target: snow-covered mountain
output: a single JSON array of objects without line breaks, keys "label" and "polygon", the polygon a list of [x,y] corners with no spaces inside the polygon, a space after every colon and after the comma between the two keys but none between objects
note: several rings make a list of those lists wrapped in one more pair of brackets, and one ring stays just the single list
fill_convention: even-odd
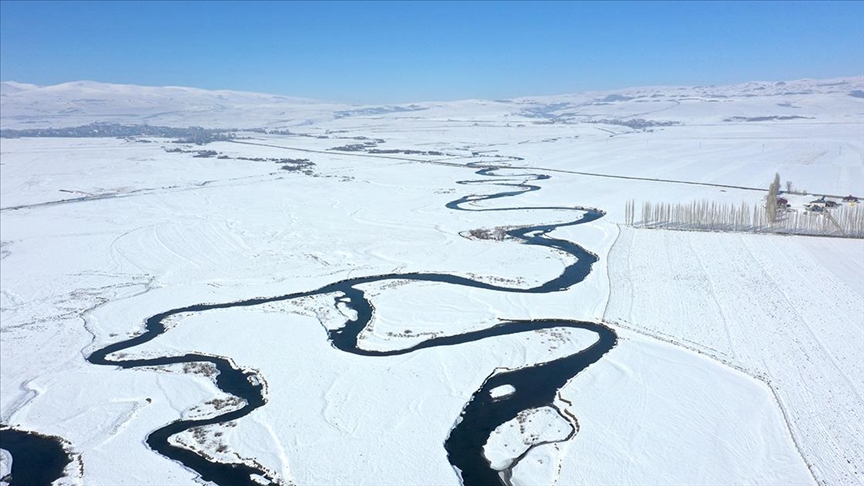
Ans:
[{"label": "snow-covered mountain", "polygon": [[344,107],[340,105],[322,103],[307,99],[265,94],[222,90],[213,91],[184,87],[152,87],[79,81],[44,87],[14,82],[3,82],[0,94],[0,106],[2,110],[2,124],[4,128],[25,128],[71,126],[96,122],[129,123],[144,123],[156,125],[206,125],[213,128],[282,124],[291,125],[313,123]]},{"label": "snow-covered mountain", "polygon": [[211,128],[291,128],[346,117],[411,117],[421,110],[425,119],[437,118],[471,120],[481,118],[525,122],[554,122],[565,123],[594,122],[612,119],[639,118],[664,122],[705,123],[753,121],[784,121],[827,116],[844,118],[864,113],[864,76],[823,80],[809,79],[785,82],[751,82],[729,86],[665,87],[642,87],[564,95],[518,98],[511,100],[470,100],[450,102],[426,102],[398,105],[357,106],[275,95],[222,90],[213,91],[184,87],[153,87],[111,84],[83,81],[43,87],[11,81],[0,83],[0,126],[9,129],[77,126],[96,122],[183,126],[195,125]]}]

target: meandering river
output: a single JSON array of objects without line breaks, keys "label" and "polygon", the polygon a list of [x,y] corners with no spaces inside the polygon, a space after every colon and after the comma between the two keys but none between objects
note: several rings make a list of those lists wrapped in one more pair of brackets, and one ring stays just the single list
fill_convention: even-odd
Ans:
[{"label": "meandering river", "polygon": [[[617,334],[604,324],[558,319],[543,319],[528,321],[505,321],[486,329],[450,336],[433,338],[408,348],[389,351],[371,351],[358,346],[358,336],[373,318],[374,307],[359,285],[392,280],[441,283],[503,292],[538,294],[563,291],[583,281],[597,260],[595,255],[573,242],[548,236],[557,228],[587,223],[601,218],[605,213],[597,209],[559,206],[533,207],[476,208],[478,202],[513,197],[541,188],[528,182],[549,179],[545,174],[498,175],[507,167],[475,165],[476,173],[484,179],[460,181],[461,184],[491,184],[507,188],[495,194],[466,196],[447,203],[447,208],[458,211],[513,211],[542,209],[573,212],[575,219],[560,223],[519,227],[506,230],[507,238],[523,244],[546,247],[575,257],[575,262],[567,265],[561,274],[534,287],[526,288],[500,286],[456,275],[433,273],[399,273],[352,278],[332,283],[316,289],[298,293],[226,303],[193,305],[166,311],[147,319],[144,332],[136,337],[109,345],[91,354],[88,359],[92,364],[132,368],[157,366],[180,363],[211,363],[219,370],[215,383],[222,391],[246,400],[242,407],[207,419],[178,420],[154,431],[146,439],[147,444],[155,451],[197,472],[203,479],[222,485],[261,485],[250,477],[255,474],[275,483],[266,470],[247,464],[229,464],[213,461],[187,449],[168,443],[171,436],[191,428],[237,420],[266,404],[263,386],[252,372],[235,368],[228,359],[193,353],[177,356],[142,359],[123,359],[109,358],[113,353],[134,349],[166,332],[165,320],[174,315],[237,307],[247,307],[317,295],[335,294],[333,305],[344,305],[356,311],[356,318],[347,321],[343,327],[328,331],[328,338],[335,347],[344,352],[370,357],[401,355],[429,347],[453,346],[497,336],[555,328],[575,328],[595,332],[599,339],[591,347],[561,358],[515,370],[492,373],[465,406],[460,417],[454,417],[455,425],[444,445],[449,459],[465,485],[505,484],[510,472],[501,473],[492,469],[483,455],[483,447],[493,429],[517,416],[521,411],[544,406],[554,406],[555,395],[570,379],[595,362],[617,344]],[[489,391],[504,384],[516,388],[514,393],[494,400]]]}]

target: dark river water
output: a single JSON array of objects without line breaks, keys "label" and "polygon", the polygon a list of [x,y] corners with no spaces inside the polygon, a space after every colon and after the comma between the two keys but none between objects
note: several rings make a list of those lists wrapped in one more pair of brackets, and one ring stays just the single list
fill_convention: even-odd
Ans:
[{"label": "dark river water", "polygon": [[62,476],[64,468],[71,462],[71,458],[57,438],[40,435],[7,428],[8,429],[0,429],[0,447],[10,452],[13,457],[12,472],[8,475],[0,479],[9,483],[13,486],[17,485],[48,486],[53,481]]},{"label": "dark river water", "polygon": [[[92,364],[131,368],[195,362],[212,363],[218,370],[216,385],[225,392],[245,400],[243,407],[208,419],[178,420],[154,431],[146,439],[149,448],[197,472],[203,479],[222,485],[261,485],[249,476],[257,475],[275,482],[267,471],[250,465],[219,463],[183,448],[169,444],[168,438],[189,428],[233,421],[266,404],[263,387],[252,372],[234,368],[227,359],[193,353],[177,356],[130,360],[108,358],[112,353],[132,349],[153,339],[165,332],[164,319],[176,314],[240,307],[248,307],[316,295],[335,294],[334,306],[341,303],[356,311],[357,317],[338,329],[328,331],[328,337],[333,346],[342,351],[371,358],[406,354],[425,348],[459,345],[492,337],[555,328],[583,329],[597,334],[599,340],[589,348],[555,360],[491,375],[465,406],[443,447],[465,485],[506,484],[483,456],[482,448],[495,428],[528,409],[552,405],[557,391],[578,373],[597,361],[617,344],[617,336],[612,329],[602,324],[561,319],[542,319],[527,321],[504,321],[490,328],[451,336],[433,338],[408,348],[383,352],[358,348],[358,336],[371,321],[374,311],[372,303],[358,286],[391,280],[432,282],[504,292],[538,294],[564,291],[584,280],[597,260],[595,255],[573,242],[550,237],[549,233],[558,228],[586,223],[599,219],[605,214],[597,209],[569,206],[476,208],[474,203],[512,197],[541,189],[528,182],[550,178],[541,174],[497,175],[501,167],[474,167],[484,179],[460,181],[461,184],[493,184],[507,189],[494,194],[466,196],[447,203],[447,208],[457,211],[500,211],[541,210],[571,211],[575,218],[564,222],[507,229],[506,234],[511,243],[546,247],[575,257],[575,262],[568,264],[559,275],[534,287],[524,288],[500,286],[455,275],[432,273],[407,273],[365,276],[334,282],[314,290],[278,296],[225,303],[193,305],[166,311],[148,318],[143,333],[133,338],[106,346],[90,355],[88,359]],[[512,385],[516,391],[510,395],[493,400],[489,391],[503,385]],[[18,453],[12,451],[16,466]]]}]

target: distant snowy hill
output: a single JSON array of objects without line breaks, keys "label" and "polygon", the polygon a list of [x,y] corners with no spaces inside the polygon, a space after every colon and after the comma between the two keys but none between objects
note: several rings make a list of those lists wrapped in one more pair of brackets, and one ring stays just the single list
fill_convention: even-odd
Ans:
[{"label": "distant snowy hill", "polygon": [[219,128],[271,125],[303,125],[331,118],[334,111],[344,109],[344,105],[327,104],[306,99],[256,93],[229,91],[212,91],[183,87],[152,87],[111,84],[83,81],[43,87],[13,82],[3,82],[0,92],[0,107],[3,128],[28,128],[70,126],[99,122],[126,123],[178,126],[197,125]]},{"label": "distant snowy hill", "polygon": [[23,91],[26,91],[34,89],[38,89],[39,87],[35,85],[22,83],[12,82],[2,82],[0,85],[0,95],[9,95]]},{"label": "distant snowy hill", "polygon": [[95,122],[183,126],[195,125],[210,128],[288,128],[314,124],[340,118],[416,117],[473,121],[493,120],[523,123],[623,123],[646,128],[655,123],[694,124],[785,121],[846,119],[864,114],[864,76],[823,80],[803,80],[784,82],[755,82],[726,86],[672,87],[646,87],[565,95],[489,101],[426,102],[391,106],[355,106],[267,94],[231,91],[213,91],[181,87],[151,87],[109,84],[85,81],[42,87],[12,81],[0,83],[0,126],[9,129],[77,126]]}]

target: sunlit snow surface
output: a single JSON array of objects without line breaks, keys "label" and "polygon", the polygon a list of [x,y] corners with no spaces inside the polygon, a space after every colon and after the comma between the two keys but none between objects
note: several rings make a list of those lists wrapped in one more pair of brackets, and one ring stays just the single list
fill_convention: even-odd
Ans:
[{"label": "sunlit snow surface", "polygon": [[[529,295],[396,281],[365,286],[377,314],[360,341],[365,349],[402,349],[432,337],[486,328],[506,319],[557,318],[610,321],[620,335],[618,346],[560,390],[553,408],[527,411],[522,423],[503,426],[487,443],[486,455],[498,467],[524,454],[512,471],[513,484],[812,484],[855,484],[864,475],[861,351],[864,244],[857,240],[622,229],[625,201],[688,202],[701,199],[756,204],[765,193],[724,186],[767,187],[776,172],[811,193],[864,196],[864,99],[848,94],[864,87],[864,78],[693,88],[650,88],[506,102],[421,103],[415,111],[366,110],[257,95],[76,84],[45,88],[3,84],[2,127],[71,126],[100,121],[181,125],[286,129],[309,136],[242,133],[245,143],[219,142],[204,146],[229,158],[195,158],[192,153],[167,153],[171,140],[67,139],[3,139],[0,185],[2,260],[0,303],[0,423],[68,439],[76,456],[64,484],[192,484],[196,474],[149,450],[143,440],[153,430],[182,417],[205,416],[228,400],[204,367],[122,370],[85,363],[88,353],[141,331],[145,318],[174,308],[310,290],[344,278],[388,273],[439,272],[525,288],[556,277],[571,257],[505,240],[468,238],[470,230],[565,221],[573,215],[551,210],[456,212],[444,205],[465,195],[497,193],[501,188],[456,182],[481,179],[466,163],[482,162],[534,168],[499,171],[517,179],[527,172],[547,174],[540,190],[504,200],[475,203],[476,207],[582,206],[602,208],[608,216],[593,223],[556,230],[551,236],[576,242],[601,258],[586,281],[565,292]],[[442,445],[465,403],[495,369],[522,367],[571,354],[593,344],[594,334],[578,330],[511,335],[385,359],[344,354],[328,344],[325,330],[345,322],[344,312],[325,296],[175,317],[168,333],[132,351],[133,357],[201,353],[225,356],[265,378],[268,404],[240,420],[175,439],[224,460],[254,460],[286,481],[301,484],[460,484]],[[443,156],[327,151],[356,137],[385,140],[375,148],[436,152]],[[311,175],[280,170],[280,164],[238,158],[307,158],[316,164]],[[636,118],[680,125],[634,128],[619,124]],[[691,185],[645,179],[675,180],[719,185]]]}]

